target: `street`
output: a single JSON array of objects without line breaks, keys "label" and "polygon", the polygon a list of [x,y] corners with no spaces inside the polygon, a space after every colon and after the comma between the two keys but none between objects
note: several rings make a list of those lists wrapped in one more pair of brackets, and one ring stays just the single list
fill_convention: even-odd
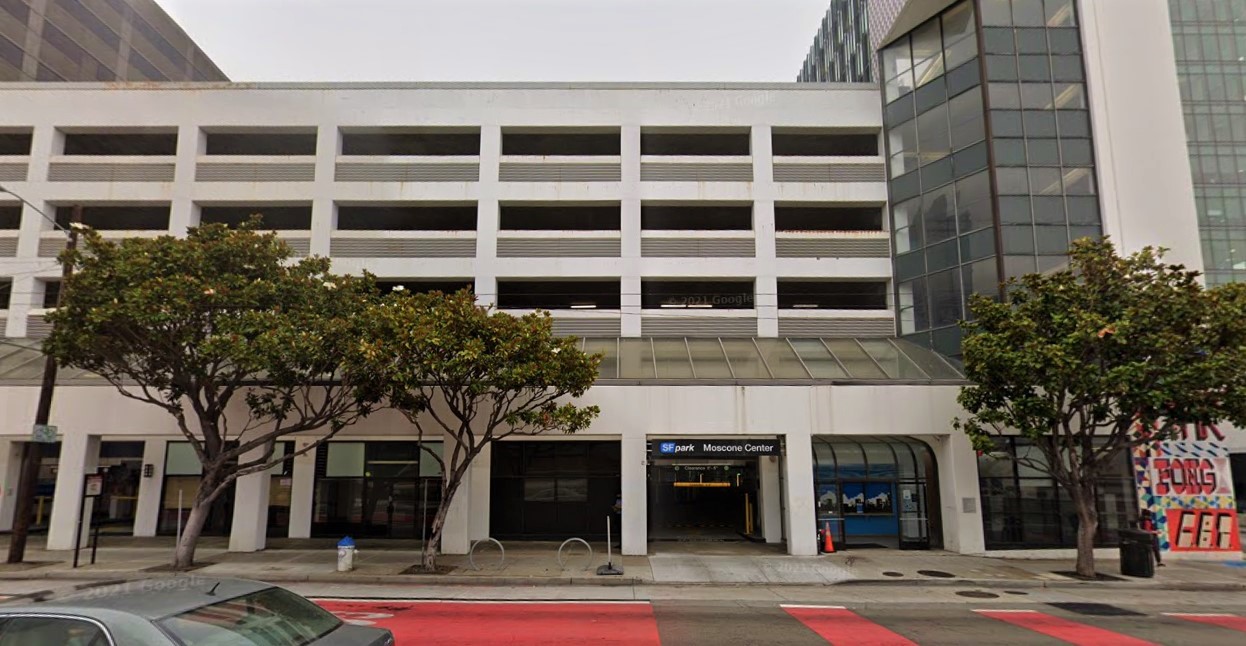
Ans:
[{"label": "street", "polygon": [[[575,646],[581,644],[622,644],[642,646],[850,645],[1053,644],[1140,646],[1147,644],[1206,645],[1246,643],[1246,596],[1239,591],[1208,592],[1097,586],[1053,588],[1026,586],[977,587],[954,585],[836,585],[832,586],[750,585],[525,586],[361,584],[304,582],[282,584],[350,622],[390,628],[400,644]],[[18,595],[39,590],[69,590],[78,582],[39,580],[0,580],[0,595]]]},{"label": "street", "polygon": [[860,609],[831,605],[715,601],[553,602],[506,602],[327,599],[318,602],[348,621],[387,627],[394,631],[399,644],[536,644],[731,645],[764,644],[804,645],[831,644],[1050,644],[1063,642],[1082,645],[1207,644],[1240,644],[1246,637],[1246,619],[1241,614],[1176,611],[1137,610],[1122,606],[1087,603],[1081,605],[1013,604],[1006,608],[966,605],[935,607],[900,604]]}]

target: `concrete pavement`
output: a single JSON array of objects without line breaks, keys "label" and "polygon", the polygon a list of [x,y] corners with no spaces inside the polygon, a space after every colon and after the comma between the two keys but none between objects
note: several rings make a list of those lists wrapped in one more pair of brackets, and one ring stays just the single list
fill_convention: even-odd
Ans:
[{"label": "concrete pavement", "polygon": [[[1241,560],[1175,562],[1159,570],[1152,580],[1119,576],[1119,563],[1109,559],[1099,560],[1100,573],[1118,576],[1118,580],[1084,582],[1061,573],[1074,569],[1071,560],[976,557],[937,551],[858,550],[814,557],[793,557],[782,554],[776,546],[734,543],[653,543],[649,556],[614,556],[614,564],[623,566],[623,577],[596,576],[597,567],[606,562],[605,545],[594,545],[591,556],[582,546],[568,546],[561,566],[557,557],[558,543],[510,543],[503,556],[493,545],[481,544],[473,557],[445,555],[438,560],[448,571],[435,575],[408,572],[419,560],[419,551],[410,545],[361,541],[354,572],[335,572],[336,551],[330,542],[284,543],[285,547],[250,553],[230,553],[225,540],[208,538],[198,551],[199,568],[193,572],[199,575],[254,578],[276,582],[309,582],[333,584],[401,583],[405,585],[624,586],[686,585],[769,586],[887,585],[958,586],[1037,588],[1092,587],[1216,591],[1246,591],[1246,568]],[[86,564],[90,554],[83,552],[81,568],[71,568],[72,553],[44,551],[31,544],[25,564],[0,564],[0,580],[97,580],[128,579],[165,574],[172,551],[171,539],[103,540],[94,565]]]}]

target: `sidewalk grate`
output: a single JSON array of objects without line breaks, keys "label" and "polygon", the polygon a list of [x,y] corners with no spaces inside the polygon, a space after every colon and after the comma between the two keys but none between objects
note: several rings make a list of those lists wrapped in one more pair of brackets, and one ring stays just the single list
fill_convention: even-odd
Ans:
[{"label": "sidewalk grate", "polygon": [[1093,616],[1146,616],[1145,614],[1108,604],[1083,602],[1050,602],[1046,605],[1079,614]]}]

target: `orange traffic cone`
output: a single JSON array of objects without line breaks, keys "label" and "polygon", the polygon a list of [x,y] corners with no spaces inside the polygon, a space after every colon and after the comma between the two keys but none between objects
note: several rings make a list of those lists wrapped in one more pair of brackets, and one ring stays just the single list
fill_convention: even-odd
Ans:
[{"label": "orange traffic cone", "polygon": [[824,530],[823,534],[824,538],[824,553],[834,553],[834,548],[831,529],[829,521],[827,521],[824,526]]}]

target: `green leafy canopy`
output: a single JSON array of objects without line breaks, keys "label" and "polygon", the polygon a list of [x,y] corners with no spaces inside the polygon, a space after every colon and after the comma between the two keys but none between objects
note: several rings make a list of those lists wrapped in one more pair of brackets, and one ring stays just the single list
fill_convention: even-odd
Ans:
[{"label": "green leafy canopy", "polygon": [[967,377],[975,384],[963,389],[958,400],[971,417],[956,422],[982,451],[993,448],[993,435],[1015,432],[1032,439],[1053,438],[1077,455],[1052,455],[1053,468],[1080,466],[1092,470],[1130,446],[1171,436],[1188,423],[1246,422],[1246,285],[1234,284],[1205,290],[1197,272],[1162,262],[1163,250],[1147,248],[1125,258],[1117,255],[1110,241],[1075,241],[1068,270],[1029,275],[1009,283],[1006,303],[976,295],[970,304],[975,321],[963,324],[966,334],[963,349]]},{"label": "green leafy canopy", "polygon": [[[359,338],[359,315],[374,298],[371,279],[332,275],[326,258],[293,259],[291,249],[273,233],[258,233],[256,220],[234,228],[216,224],[191,229],[186,239],[168,236],[110,241],[88,230],[79,249],[64,256],[76,271],[64,287],[61,306],[48,317],[54,328],[43,348],[61,364],[95,372],[113,383],[123,395],[159,406],[176,417],[206,465],[221,464],[284,434],[324,427],[336,430],[367,413],[372,403],[351,391],[351,386],[334,386],[331,379]],[[232,399],[242,394],[252,419],[231,433],[225,413]],[[226,446],[249,432],[257,439]]]}]

